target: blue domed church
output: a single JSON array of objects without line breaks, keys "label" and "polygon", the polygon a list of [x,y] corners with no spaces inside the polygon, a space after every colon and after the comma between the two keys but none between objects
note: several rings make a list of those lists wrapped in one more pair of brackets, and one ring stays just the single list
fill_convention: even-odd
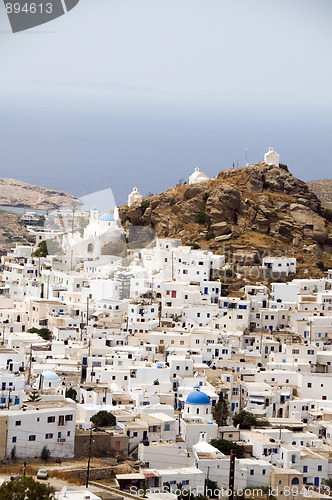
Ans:
[{"label": "blue domed church", "polygon": [[191,449],[194,444],[198,443],[202,431],[206,432],[208,441],[217,437],[218,425],[212,421],[212,404],[208,395],[200,390],[201,389],[197,388],[189,394],[184,404],[181,421],[181,434],[186,443],[186,446]]}]

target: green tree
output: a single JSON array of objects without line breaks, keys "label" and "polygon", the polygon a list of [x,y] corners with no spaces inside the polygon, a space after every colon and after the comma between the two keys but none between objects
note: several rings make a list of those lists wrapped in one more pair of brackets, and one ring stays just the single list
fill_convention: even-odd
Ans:
[{"label": "green tree", "polygon": [[116,425],[116,417],[111,413],[107,411],[103,410],[102,410],[93,415],[91,419],[91,420],[93,424],[97,427],[111,427]]},{"label": "green tree", "polygon": [[217,403],[212,407],[212,414],[214,419],[218,425],[218,426],[222,426],[227,425],[227,420],[230,414],[229,403],[224,399],[223,394],[221,391],[219,394],[219,399]]},{"label": "green tree", "polygon": [[39,243],[36,250],[33,252],[33,256],[36,257],[47,257],[47,255],[54,255],[60,252],[62,250],[61,249],[58,243],[55,239],[51,239],[49,240],[45,240]]},{"label": "green tree", "polygon": [[71,400],[76,401],[77,393],[77,391],[71,387],[69,387],[65,392],[65,397],[68,398],[73,399]]},{"label": "green tree", "polygon": [[35,480],[30,476],[20,478],[18,481],[5,481],[0,487],[0,500],[44,500],[48,499],[53,498],[54,489],[47,485],[39,482]]},{"label": "green tree", "polygon": [[17,457],[16,452],[16,446],[14,446],[11,450],[11,459],[14,461],[16,461]]},{"label": "green tree", "polygon": [[211,439],[210,444],[226,455],[230,455],[232,449],[233,451],[234,449],[236,458],[243,458],[245,454],[245,449],[242,445],[238,445],[237,443],[223,439]]},{"label": "green tree", "polygon": [[250,429],[253,427],[265,427],[270,425],[268,421],[269,420],[262,419],[258,419],[253,413],[243,410],[240,411],[240,412],[233,416],[233,422],[234,426],[240,425],[239,426],[240,429]]},{"label": "green tree", "polygon": [[36,400],[36,402],[41,400],[41,398],[38,391],[36,389],[32,389],[29,394],[28,401],[35,402]]},{"label": "green tree", "polygon": [[209,498],[218,498],[218,493],[220,490],[220,489],[217,482],[210,479],[206,479],[205,482],[205,487],[204,492],[208,497]]},{"label": "green tree", "polygon": [[51,454],[50,451],[47,446],[44,446],[43,448],[40,456],[42,460],[47,461],[48,461],[48,458],[49,460]]}]

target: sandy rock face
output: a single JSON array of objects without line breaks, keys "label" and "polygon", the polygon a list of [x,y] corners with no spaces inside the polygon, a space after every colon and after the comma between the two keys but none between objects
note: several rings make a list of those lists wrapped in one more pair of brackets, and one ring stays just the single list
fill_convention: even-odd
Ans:
[{"label": "sandy rock face", "polygon": [[64,192],[41,187],[14,180],[13,179],[1,178],[0,181],[0,205],[10,206],[25,207],[33,209],[38,209],[51,210],[66,205],[77,198]]}]

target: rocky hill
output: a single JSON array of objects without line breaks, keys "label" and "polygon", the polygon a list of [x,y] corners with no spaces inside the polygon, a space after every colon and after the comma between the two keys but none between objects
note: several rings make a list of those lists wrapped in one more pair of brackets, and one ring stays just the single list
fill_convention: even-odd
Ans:
[{"label": "rocky hill", "polygon": [[32,185],[27,183],[11,179],[1,178],[0,181],[0,206],[8,206],[25,207],[33,209],[51,210],[67,204],[76,198],[64,192]]},{"label": "rocky hill", "polygon": [[324,216],[324,211],[318,198],[305,183],[291,175],[286,166],[274,167],[263,162],[240,169],[223,170],[211,181],[190,185],[179,185],[164,192],[150,197],[138,205],[131,207],[124,206],[119,210],[123,226],[134,225],[152,226],[159,237],[182,238],[183,244],[195,244],[203,248],[210,248],[214,251],[224,251],[251,250],[261,253],[294,255],[298,260],[299,275],[319,275],[321,271],[317,267],[317,262],[322,261],[325,266],[332,267],[331,251],[332,247],[332,225]]},{"label": "rocky hill", "polygon": [[307,182],[307,184],[312,191],[316,194],[323,204],[324,203],[332,203],[332,179],[322,179],[324,180],[319,180]]}]

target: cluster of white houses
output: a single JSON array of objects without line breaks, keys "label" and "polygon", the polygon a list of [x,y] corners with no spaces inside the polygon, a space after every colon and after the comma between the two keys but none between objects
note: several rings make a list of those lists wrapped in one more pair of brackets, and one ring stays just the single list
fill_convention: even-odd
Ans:
[{"label": "cluster of white houses", "polygon": [[[101,253],[102,241],[111,241],[106,235],[112,228],[121,231],[113,214],[100,214],[93,208],[84,235],[64,235],[62,253],[56,256],[34,257],[32,247],[19,246],[2,258],[0,297],[0,460],[14,454],[19,457],[37,457],[46,445],[53,457],[69,458],[87,453],[87,440],[92,416],[101,410],[111,411],[116,418],[116,426],[95,437],[95,445],[106,454],[112,452],[126,458],[138,455],[142,466],[139,473],[117,476],[122,488],[143,484],[154,492],[166,485],[176,486],[180,483],[194,491],[201,492],[207,478],[224,488],[228,486],[230,458],[210,443],[212,439],[222,439],[243,444],[248,453],[235,461],[235,488],[272,487],[279,489],[275,496],[283,499],[285,486],[322,487],[324,479],[332,478],[332,269],[321,279],[291,279],[296,272],[296,259],[289,257],[266,257],[259,265],[262,271],[281,272],[285,279],[265,285],[257,282],[229,295],[224,287],[223,272],[229,265],[224,256],[182,245],[180,240],[156,239],[154,245],[132,250],[125,266],[122,257]],[[269,420],[269,427],[242,429],[232,426],[232,416],[244,409]],[[219,427],[213,417],[213,406],[221,396],[230,405],[226,425]],[[85,240],[99,243],[89,253]],[[66,247],[75,254],[69,261]],[[50,339],[41,337],[49,332]]]}]

